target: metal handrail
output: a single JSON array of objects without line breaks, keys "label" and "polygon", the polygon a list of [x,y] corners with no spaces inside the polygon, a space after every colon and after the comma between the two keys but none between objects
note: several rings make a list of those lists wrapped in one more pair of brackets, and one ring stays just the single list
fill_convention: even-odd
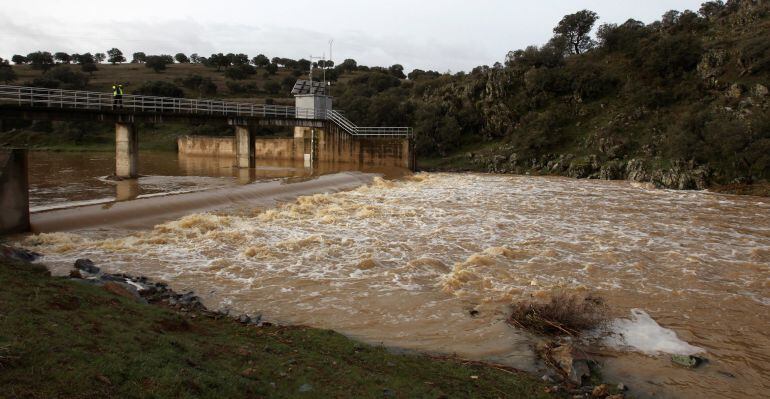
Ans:
[{"label": "metal handrail", "polygon": [[[413,129],[406,127],[358,127],[336,110],[323,111],[285,106],[233,102],[211,99],[190,99],[126,94],[122,96],[121,110],[133,112],[187,114],[195,115],[199,114],[240,117],[273,117],[287,119],[329,120],[351,135],[369,137],[413,137]],[[96,110],[113,110],[113,93],[55,89],[7,85],[0,85],[0,102],[13,103],[23,106],[69,109]]]}]

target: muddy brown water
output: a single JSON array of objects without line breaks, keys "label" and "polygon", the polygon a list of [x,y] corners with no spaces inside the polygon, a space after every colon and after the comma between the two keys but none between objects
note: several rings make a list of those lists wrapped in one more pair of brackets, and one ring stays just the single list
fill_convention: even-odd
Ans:
[{"label": "muddy brown water", "polygon": [[[245,204],[214,212],[199,212],[145,228],[102,227],[27,236],[21,244],[45,254],[44,261],[58,273],[66,273],[76,258],[89,257],[108,271],[141,274],[170,282],[177,290],[195,290],[210,307],[264,315],[268,320],[330,328],[368,342],[496,361],[535,371],[539,368],[532,350],[534,337],[503,322],[508,304],[521,299],[546,297],[555,290],[582,292],[595,291],[607,299],[613,318],[628,318],[632,309],[641,309],[680,340],[700,349],[709,363],[694,371],[672,366],[669,353],[646,353],[634,348],[600,347],[605,377],[629,385],[635,397],[717,397],[740,398],[765,396],[770,388],[770,199],[659,190],[631,183],[479,174],[421,174],[394,180],[377,178],[370,184],[345,191],[301,196],[276,207]],[[469,313],[473,308],[481,313],[474,318]]]}]

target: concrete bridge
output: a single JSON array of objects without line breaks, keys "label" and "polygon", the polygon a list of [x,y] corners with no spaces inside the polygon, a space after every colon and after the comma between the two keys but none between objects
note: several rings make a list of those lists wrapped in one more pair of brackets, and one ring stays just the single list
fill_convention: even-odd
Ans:
[{"label": "concrete bridge", "polygon": [[[194,99],[133,95],[123,95],[121,105],[113,106],[113,93],[64,90],[5,85],[0,85],[0,119],[54,120],[59,121],[83,120],[115,123],[116,155],[115,176],[122,178],[137,178],[139,161],[137,123],[224,121],[235,128],[234,144],[235,168],[253,168],[256,163],[256,149],[265,147],[265,143],[258,143],[253,131],[259,126],[279,126],[294,127],[293,157],[301,157],[311,165],[317,161],[347,161],[357,159],[366,151],[375,147],[393,154],[400,160],[399,166],[414,168],[413,131],[407,127],[359,127],[331,107],[331,98],[322,91],[318,92],[312,82],[298,81],[295,91],[296,107],[233,102],[209,99]],[[19,229],[0,220],[0,234]],[[15,159],[24,165],[23,155],[16,154],[3,159],[7,163]],[[0,170],[0,178],[7,179],[10,172]],[[26,193],[15,200],[15,202],[26,202]],[[26,177],[14,181],[26,181]],[[21,166],[26,174],[26,165]],[[7,194],[6,187],[0,187]]]},{"label": "concrete bridge", "polygon": [[[39,120],[84,120],[114,122],[116,126],[116,161],[115,176],[122,178],[135,178],[138,174],[138,139],[136,122],[160,123],[173,121],[194,122],[217,120],[225,121],[235,128],[236,166],[242,168],[255,167],[254,128],[260,126],[295,126],[295,139],[305,139],[315,142],[307,149],[312,161],[318,157],[314,136],[332,135],[345,136],[349,140],[365,139],[370,140],[398,140],[411,145],[413,134],[412,129],[407,127],[359,127],[329,106],[318,106],[317,98],[328,99],[322,95],[297,95],[297,105],[308,104],[307,108],[232,102],[219,100],[174,98],[134,95],[124,95],[120,106],[113,108],[113,97],[111,93],[66,90],[0,85],[0,118]],[[411,146],[407,145],[408,153],[403,155],[407,167],[414,168],[414,162]]]}]

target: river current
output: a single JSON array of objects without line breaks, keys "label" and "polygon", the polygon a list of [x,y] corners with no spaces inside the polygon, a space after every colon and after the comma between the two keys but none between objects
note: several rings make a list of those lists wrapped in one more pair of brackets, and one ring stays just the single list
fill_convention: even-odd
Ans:
[{"label": "river current", "polygon": [[[522,176],[430,173],[389,180],[377,178],[370,184],[347,191],[306,195],[272,206],[240,206],[212,212],[199,212],[142,229],[96,228],[32,235],[21,239],[22,244],[45,255],[43,261],[57,273],[66,274],[76,258],[88,257],[108,271],[140,274],[171,283],[177,290],[195,290],[209,307],[261,315],[272,321],[334,329],[367,342],[495,361],[534,371],[539,367],[532,349],[535,338],[504,323],[508,306],[518,300],[548,298],[553,292],[593,292],[605,298],[615,322],[615,338],[597,342],[606,378],[627,383],[637,397],[763,397],[770,388],[770,200],[763,198],[661,190],[633,183]],[[671,353],[697,353],[710,361],[695,371],[671,365]]]}]

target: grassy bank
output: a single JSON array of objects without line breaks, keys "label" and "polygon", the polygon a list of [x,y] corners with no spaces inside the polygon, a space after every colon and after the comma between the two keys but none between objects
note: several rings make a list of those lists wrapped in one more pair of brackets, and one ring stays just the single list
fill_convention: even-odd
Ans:
[{"label": "grassy bank", "polygon": [[453,360],[438,360],[423,356],[394,354],[383,348],[363,345],[330,331],[301,327],[246,327],[228,319],[214,319],[139,303],[110,293],[101,288],[50,276],[43,267],[0,259],[0,370],[0,396],[9,398],[200,397],[222,398],[227,397],[508,397],[545,397],[543,385],[529,375],[494,367],[471,364]]}]

